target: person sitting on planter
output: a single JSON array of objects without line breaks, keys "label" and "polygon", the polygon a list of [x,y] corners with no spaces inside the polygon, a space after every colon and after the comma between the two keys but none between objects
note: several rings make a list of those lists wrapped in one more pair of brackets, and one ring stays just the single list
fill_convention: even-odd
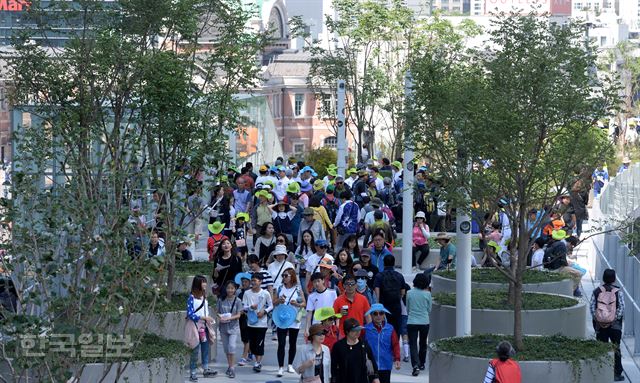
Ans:
[{"label": "person sitting on planter", "polygon": [[393,366],[397,370],[401,368],[400,357],[400,345],[398,335],[392,326],[386,320],[385,314],[391,314],[382,304],[378,303],[371,306],[366,315],[371,315],[372,321],[364,327],[365,339],[371,347],[378,369],[378,376],[381,383],[390,383],[391,373]]},{"label": "person sitting on planter", "polygon": [[208,365],[209,359],[210,343],[214,344],[215,331],[212,326],[214,319],[210,316],[208,302],[206,297],[207,285],[206,278],[201,275],[196,275],[193,280],[190,294],[187,300],[187,316],[194,324],[193,331],[189,332],[189,337],[185,339],[185,343],[192,349],[190,359],[190,381],[197,382],[198,380],[196,373],[197,361],[199,350],[201,354],[203,373],[204,378],[217,375],[217,371],[210,369]]},{"label": "person sitting on planter", "polygon": [[496,348],[497,357],[491,360],[487,369],[483,383],[521,383],[521,372],[519,364],[511,358],[515,355],[515,351],[510,343],[506,341],[501,341]]},{"label": "person sitting on planter", "polygon": [[532,249],[531,264],[532,268],[539,270],[542,270],[543,266],[544,251],[545,241],[542,237],[537,237],[532,245]]},{"label": "person sitting on planter", "polygon": [[374,291],[379,303],[384,305],[389,311],[391,315],[386,319],[394,328],[397,334],[401,333],[400,328],[401,324],[402,306],[401,301],[405,291],[405,281],[403,275],[394,270],[395,260],[393,256],[388,256],[384,258],[384,271],[376,275],[374,283]]},{"label": "person sitting on planter", "polygon": [[624,295],[619,287],[613,284],[616,280],[616,274],[614,269],[607,269],[603,272],[602,281],[604,283],[593,291],[590,306],[590,310],[592,317],[597,340],[601,341],[606,343],[610,341],[614,344],[614,381],[624,381],[623,370],[621,362],[620,342],[622,335],[621,331],[625,306],[624,301]]},{"label": "person sitting on planter", "polygon": [[567,259],[567,254],[568,250],[564,239],[568,237],[564,230],[553,230],[550,243],[545,251],[544,258],[544,264],[547,269],[558,272],[565,272],[571,275],[574,289],[574,296],[578,297],[582,296],[579,287],[582,275],[581,272],[569,266]]},{"label": "person sitting on planter", "polygon": [[431,274],[434,270],[455,269],[456,251],[456,247],[450,241],[451,237],[446,233],[442,232],[438,233],[435,239],[440,246],[440,256],[435,266],[425,270],[425,274]]},{"label": "person sitting on planter", "polygon": [[480,263],[484,267],[498,267],[502,265],[501,257],[498,255],[502,250],[498,243],[493,240],[488,242],[483,256]]},{"label": "person sitting on planter", "polygon": [[[413,231],[413,243],[412,254],[413,266],[421,269],[422,262],[429,256],[430,247],[429,249],[429,242],[430,234],[428,225],[426,223],[426,215],[422,210],[416,213]],[[416,262],[416,255],[419,251],[420,255]]]}]

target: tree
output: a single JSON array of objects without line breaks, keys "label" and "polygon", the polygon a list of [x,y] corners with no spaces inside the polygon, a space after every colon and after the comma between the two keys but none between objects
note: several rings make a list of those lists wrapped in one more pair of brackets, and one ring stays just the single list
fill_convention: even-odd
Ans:
[{"label": "tree", "polygon": [[[64,1],[32,2],[27,17],[37,27],[16,36],[5,78],[11,79],[13,106],[27,114],[12,139],[15,150],[12,192],[14,200],[3,200],[3,229],[11,232],[11,242],[2,245],[9,258],[2,258],[3,268],[10,271],[17,288],[19,308],[15,313],[3,309],[0,332],[17,338],[45,333],[131,335],[127,320],[132,312],[151,315],[158,300],[171,295],[177,240],[185,236],[185,229],[199,209],[188,215],[187,191],[200,186],[195,178],[204,167],[223,166],[228,160],[223,129],[234,129],[243,122],[235,93],[258,80],[256,57],[267,40],[266,35],[245,28],[251,15],[243,11],[239,0],[196,0],[158,1],[124,0],[115,2],[83,1],[72,3]],[[71,368],[87,362],[81,355],[48,353],[42,359],[10,354],[3,346],[0,356],[9,364],[13,377],[32,375],[43,381],[60,381],[83,373]],[[165,237],[165,256],[147,259],[148,239],[152,226]],[[67,41],[63,48],[48,48],[54,26],[74,26],[65,30]],[[213,31],[218,39],[211,49],[205,49],[200,42]],[[155,207],[149,201],[152,189],[160,197]],[[135,206],[147,217],[146,223],[132,211]],[[103,357],[99,360],[109,363],[123,359]]]},{"label": "tree", "polygon": [[618,103],[616,88],[608,78],[598,79],[589,72],[596,59],[592,51],[584,48],[584,26],[576,21],[562,27],[552,23],[547,17],[504,15],[498,18],[489,34],[487,45],[483,50],[462,50],[459,46],[437,51],[428,51],[414,57],[412,72],[415,78],[415,95],[408,118],[411,128],[411,139],[419,153],[427,153],[444,179],[447,198],[457,206],[471,206],[471,201],[484,204],[491,212],[502,208],[509,218],[512,234],[509,246],[510,268],[499,268],[510,282],[510,302],[514,309],[514,333],[516,349],[523,349],[521,324],[522,284],[533,230],[540,229],[541,223],[528,227],[528,211],[534,208],[544,213],[543,221],[562,190],[570,190],[576,183],[576,177],[590,172],[612,149],[606,135],[596,127],[597,120],[613,112]]},{"label": "tree", "polygon": [[[292,35],[308,38],[306,45],[311,54],[311,67],[308,81],[311,88],[322,97],[336,94],[336,82],[340,79],[345,80],[347,93],[346,102],[346,124],[358,147],[357,158],[362,160],[362,148],[365,132],[388,130],[391,142],[385,143],[400,155],[396,140],[402,133],[404,98],[404,75],[407,69],[411,53],[417,45],[438,45],[454,39],[460,39],[474,32],[474,28],[467,28],[472,23],[463,23],[463,27],[458,30],[447,21],[437,16],[429,19],[415,19],[413,11],[400,0],[387,1],[379,0],[338,0],[333,2],[335,17],[327,15],[325,20],[330,41],[310,41],[301,19],[295,17],[292,23]],[[337,131],[334,120],[330,120],[333,130]]]}]

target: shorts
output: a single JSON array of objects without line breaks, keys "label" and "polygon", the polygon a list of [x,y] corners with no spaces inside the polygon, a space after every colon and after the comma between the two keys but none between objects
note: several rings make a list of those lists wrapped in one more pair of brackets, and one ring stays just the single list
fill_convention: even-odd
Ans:
[{"label": "shorts", "polygon": [[236,352],[236,347],[238,335],[237,331],[231,334],[225,331],[221,331],[220,333],[220,337],[222,341],[222,343],[223,349],[225,354],[235,354]]},{"label": "shorts", "polygon": [[248,327],[250,351],[257,356],[264,356],[264,349],[265,337],[267,328],[257,327]]},{"label": "shorts", "polygon": [[248,326],[247,319],[246,315],[243,314],[239,319],[240,331],[240,336],[242,343],[249,343],[249,331],[247,330]]},{"label": "shorts", "polygon": [[408,333],[407,327],[408,315],[401,315],[400,332],[400,336],[405,335],[409,334]]}]

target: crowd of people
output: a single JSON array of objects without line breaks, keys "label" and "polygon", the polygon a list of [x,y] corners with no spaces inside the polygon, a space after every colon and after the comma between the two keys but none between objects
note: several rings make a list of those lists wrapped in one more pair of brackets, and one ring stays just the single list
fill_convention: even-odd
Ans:
[{"label": "crowd of people", "polygon": [[[261,373],[265,341],[269,333],[277,344],[278,376],[298,373],[304,382],[390,382],[392,369],[400,369],[401,362],[411,363],[413,376],[424,370],[431,309],[430,276],[433,271],[456,268],[456,248],[447,232],[451,210],[440,195],[438,181],[429,175],[427,166],[417,167],[414,189],[413,266],[426,272],[416,274],[411,286],[395,268],[396,260],[393,253],[402,216],[402,162],[381,158],[379,165],[372,162],[347,170],[346,177],[338,173],[335,165],[327,166],[325,177],[320,177],[314,168],[304,163],[279,159],[274,166],[261,165],[256,175],[250,162],[240,170],[231,167],[213,191],[209,203],[189,197],[188,211],[202,211],[208,222],[207,252],[213,268],[210,290],[217,298],[216,321],[206,307],[207,285],[203,275],[194,280],[186,311],[195,324],[193,338],[199,339],[200,347],[194,346],[191,359],[191,381],[197,381],[196,367],[198,355],[202,354],[203,376],[212,376],[218,373],[207,368],[205,346],[213,337],[208,324],[216,322],[228,363],[226,375],[233,378],[237,366],[251,366],[256,373]],[[575,296],[581,295],[579,284],[584,271],[571,257],[581,233],[591,184],[578,177],[569,191],[561,193],[555,205],[528,212],[533,245],[528,265],[572,274]],[[507,197],[500,200],[497,211],[483,215],[484,226],[474,224],[483,254],[479,260],[472,257],[474,266],[495,267],[509,266],[510,221],[505,209]],[[161,240],[155,234],[150,240],[149,257],[162,253]],[[430,251],[430,239],[439,245],[439,255],[430,265],[424,265]],[[185,259],[190,259],[185,240],[178,246]],[[195,217],[191,235],[197,236],[199,217]],[[236,350],[238,334],[244,347],[240,356]],[[296,349],[300,334],[306,343],[303,349]]]}]

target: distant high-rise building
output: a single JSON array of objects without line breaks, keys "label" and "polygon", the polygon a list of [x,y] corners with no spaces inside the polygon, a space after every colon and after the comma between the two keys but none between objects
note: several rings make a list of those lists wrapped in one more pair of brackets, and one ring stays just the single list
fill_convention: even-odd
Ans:
[{"label": "distant high-rise building", "polygon": [[640,0],[623,0],[618,3],[618,14],[624,23],[628,25],[631,31],[640,31]]}]

